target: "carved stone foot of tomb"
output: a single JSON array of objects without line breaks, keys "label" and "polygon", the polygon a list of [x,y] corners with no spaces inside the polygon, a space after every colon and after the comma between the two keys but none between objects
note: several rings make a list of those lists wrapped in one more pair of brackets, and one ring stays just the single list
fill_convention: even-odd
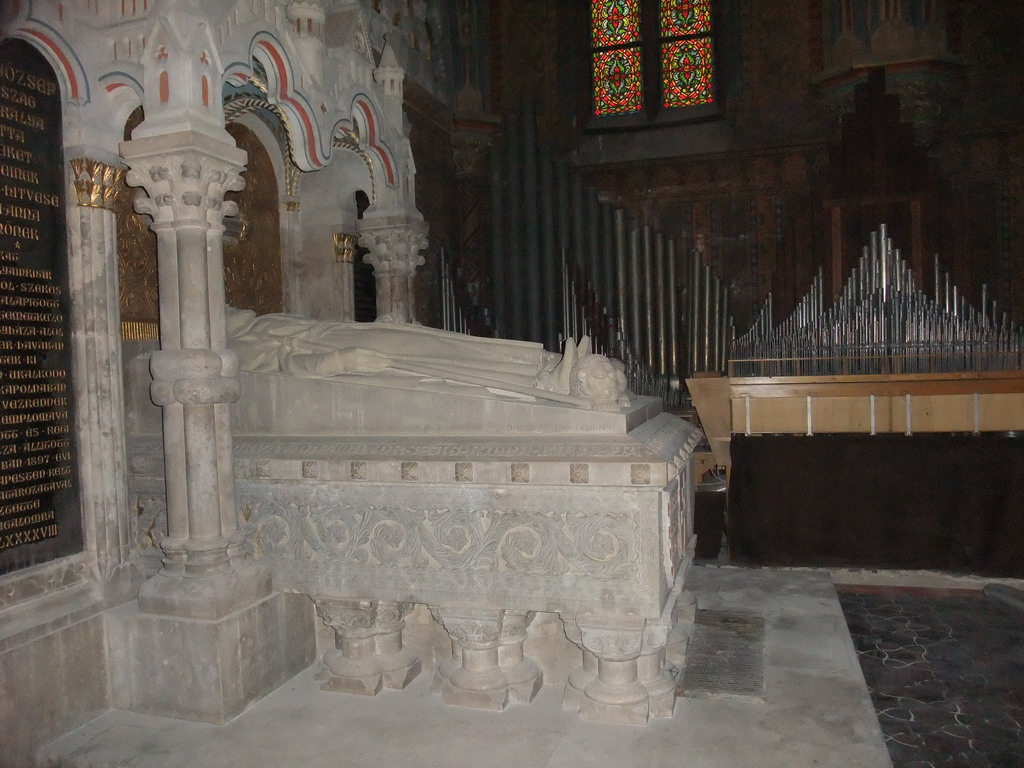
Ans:
[{"label": "carved stone foot of tomb", "polygon": [[638,679],[648,692],[648,709],[650,717],[672,717],[676,698],[676,681],[666,664],[665,646],[671,627],[670,620],[647,620],[643,636],[643,641],[637,663]]},{"label": "carved stone foot of tomb", "polygon": [[445,704],[502,711],[510,701],[508,680],[499,662],[499,648],[501,644],[504,610],[480,610],[448,609],[442,606],[435,612],[437,617],[453,641],[453,663],[440,665],[434,683],[434,690],[439,691]]},{"label": "carved stone foot of tomb", "polygon": [[598,662],[595,656],[583,647],[581,630],[571,618],[567,619],[561,616],[566,637],[582,650],[582,665],[574,668],[570,672],[563,692],[562,705],[563,709],[579,712],[584,691],[591,682],[596,679],[598,671]]},{"label": "carved stone foot of tomb", "polygon": [[591,652],[597,661],[597,674],[585,687],[580,698],[580,719],[646,725],[649,715],[649,692],[639,678],[639,659],[644,643],[645,620],[625,617],[578,617],[575,622],[580,631],[583,650]]},{"label": "carved stone foot of tomb", "polygon": [[387,689],[402,690],[421,672],[421,662],[417,655],[403,646],[402,631],[405,626],[404,618],[412,611],[413,604],[384,601],[378,601],[376,615],[377,620],[376,657],[381,668],[383,684]]},{"label": "carved stone foot of tomb", "polygon": [[686,653],[693,629],[697,607],[696,598],[692,592],[683,590],[677,598],[675,610],[675,624],[670,631],[666,643],[665,649],[666,663],[677,670],[681,670],[685,667]]},{"label": "carved stone foot of tomb", "polygon": [[315,599],[318,615],[335,631],[336,648],[324,653],[325,673],[321,689],[364,695],[376,695],[383,687],[403,689],[420,672],[420,659],[402,646],[401,632],[404,627],[404,617],[411,608],[410,604],[320,597]]},{"label": "carved stone foot of tomb", "polygon": [[527,637],[527,628],[535,616],[534,612],[514,610],[506,610],[503,618],[498,650],[499,665],[506,679],[510,703],[530,703],[543,686],[543,673],[534,660],[524,655],[523,645]]}]

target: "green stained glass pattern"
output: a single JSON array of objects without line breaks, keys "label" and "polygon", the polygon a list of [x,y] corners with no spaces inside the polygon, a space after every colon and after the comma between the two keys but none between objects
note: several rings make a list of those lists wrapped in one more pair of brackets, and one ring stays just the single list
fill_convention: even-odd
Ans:
[{"label": "green stained glass pattern", "polygon": [[593,48],[633,43],[639,40],[639,0],[591,0],[591,20]]},{"label": "green stained glass pattern", "polygon": [[593,59],[594,97],[594,114],[598,116],[606,115],[625,114],[639,111],[642,107],[641,62],[639,48],[627,48],[594,53]]},{"label": "green stained glass pattern", "polygon": [[667,108],[684,107],[713,102],[713,57],[710,37],[678,41],[665,43],[662,50],[663,94],[663,106]]},{"label": "green stained glass pattern", "polygon": [[711,29],[711,5],[710,0],[660,0],[660,11],[661,37],[667,37],[688,36],[709,33]]}]

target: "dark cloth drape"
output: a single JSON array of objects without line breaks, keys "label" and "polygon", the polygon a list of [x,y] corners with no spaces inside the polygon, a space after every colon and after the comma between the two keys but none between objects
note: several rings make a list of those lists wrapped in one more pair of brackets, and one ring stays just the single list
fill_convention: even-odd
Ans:
[{"label": "dark cloth drape", "polygon": [[783,566],[846,566],[897,569],[932,569],[997,576],[1024,577],[1024,437],[998,435],[887,435],[733,436],[727,530],[730,558],[735,563]]}]

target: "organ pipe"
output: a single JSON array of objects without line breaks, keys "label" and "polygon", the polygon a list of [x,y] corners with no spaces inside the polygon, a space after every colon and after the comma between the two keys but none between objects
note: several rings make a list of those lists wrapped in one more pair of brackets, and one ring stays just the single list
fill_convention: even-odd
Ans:
[{"label": "organ pipe", "polygon": [[930,296],[916,286],[912,271],[882,226],[871,239],[832,306],[824,308],[823,278],[819,275],[792,314],[775,327],[771,324],[770,297],[750,330],[734,342],[730,371],[735,376],[778,376],[974,372],[1021,369],[1024,338],[1021,327],[1005,318],[997,322],[995,307],[983,289],[980,310],[970,306],[935,258],[934,295]]}]

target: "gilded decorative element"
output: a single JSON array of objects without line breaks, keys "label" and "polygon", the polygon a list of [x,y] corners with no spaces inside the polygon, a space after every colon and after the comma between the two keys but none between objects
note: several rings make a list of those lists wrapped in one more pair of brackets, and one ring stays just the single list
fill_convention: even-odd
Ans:
[{"label": "gilded decorative element", "polygon": [[122,321],[122,333],[126,339],[137,335],[145,337],[137,340],[153,340],[159,336],[152,334],[158,323],[158,297],[156,243],[155,234],[150,230],[148,219],[134,212],[133,201],[136,193],[128,188],[123,175],[115,178],[116,192],[113,199],[117,230],[117,243],[119,282],[119,293]]},{"label": "gilded decorative element", "polygon": [[238,220],[245,222],[245,227],[237,242],[227,241],[224,247],[224,270],[226,298],[229,305],[239,308],[255,310],[259,315],[283,311],[283,281],[280,252],[280,232],[277,181],[269,154],[250,129],[238,124],[228,124],[227,129],[239,147],[247,152],[246,187],[241,192],[228,192],[225,198],[238,204]]},{"label": "gilded decorative element", "polygon": [[87,158],[73,158],[70,162],[73,173],[77,204],[82,207],[102,208],[113,211],[115,207],[115,198],[125,172],[124,170],[105,163]]},{"label": "gilded decorative element", "polygon": [[332,234],[332,238],[334,245],[335,261],[341,263],[354,263],[358,252],[357,245],[357,236],[355,235],[343,232],[337,232]]}]

